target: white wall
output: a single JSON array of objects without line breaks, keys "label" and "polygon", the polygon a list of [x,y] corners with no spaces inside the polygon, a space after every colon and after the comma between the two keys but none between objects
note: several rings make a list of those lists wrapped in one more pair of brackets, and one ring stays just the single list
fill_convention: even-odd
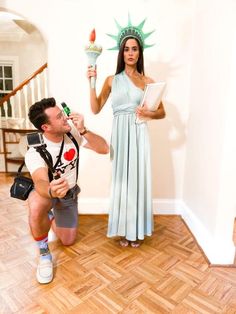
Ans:
[{"label": "white wall", "polygon": [[236,171],[235,165],[236,155],[236,146],[234,137],[236,132],[234,118],[236,113],[235,104],[236,99],[235,88],[235,79],[236,67],[235,56],[236,34],[236,22],[235,18],[236,6],[232,1],[217,2],[207,1],[197,1],[194,30],[190,101],[190,111],[188,125],[184,187],[183,200],[187,208],[186,218],[198,241],[213,263],[233,263],[235,249],[232,241],[233,225],[235,214],[235,199],[234,186]]},{"label": "white wall", "polygon": [[[105,35],[107,32],[115,34],[117,30],[113,18],[117,19],[122,26],[126,25],[128,10],[134,23],[137,24],[147,15],[144,31],[157,29],[147,42],[157,44],[145,52],[146,73],[157,80],[166,80],[168,85],[164,99],[167,115],[166,119],[159,121],[153,121],[149,123],[152,146],[153,178],[153,192],[155,211],[163,213],[181,213],[212,263],[232,263],[232,219],[236,213],[232,185],[234,170],[235,151],[232,141],[234,104],[235,96],[233,89],[235,63],[233,58],[235,50],[231,45],[235,27],[233,18],[234,10],[234,2],[230,0],[222,1],[201,0],[197,1],[167,0],[133,0],[108,3],[106,0],[85,2],[77,0],[43,0],[39,2],[27,0],[0,0],[0,4],[16,13],[20,14],[37,26],[48,45],[48,57],[50,93],[59,101],[64,100],[72,108],[84,112],[87,126],[104,136],[109,142],[112,119],[109,103],[98,116],[92,115],[89,106],[88,83],[86,77],[87,59],[84,50],[90,32],[95,26],[97,34],[96,42],[102,45],[104,49],[97,62],[98,66],[97,88],[100,89],[106,76],[115,72],[116,52],[106,51],[115,43]],[[83,151],[80,170],[80,183],[82,187],[80,206],[88,213],[92,206],[95,212],[106,212],[110,181],[110,167],[109,156],[99,156],[89,151]],[[221,238],[226,244],[224,254],[218,254],[216,248]]]}]

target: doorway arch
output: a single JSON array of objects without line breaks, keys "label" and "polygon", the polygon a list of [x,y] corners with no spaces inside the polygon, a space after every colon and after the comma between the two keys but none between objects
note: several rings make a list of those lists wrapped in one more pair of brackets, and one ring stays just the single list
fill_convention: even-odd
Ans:
[{"label": "doorway arch", "polygon": [[1,47],[0,54],[0,62],[12,63],[14,72],[13,76],[13,89],[24,80],[26,79],[40,67],[47,62],[47,44],[41,32],[34,24],[27,20],[19,14],[12,12],[0,7],[0,43]]}]

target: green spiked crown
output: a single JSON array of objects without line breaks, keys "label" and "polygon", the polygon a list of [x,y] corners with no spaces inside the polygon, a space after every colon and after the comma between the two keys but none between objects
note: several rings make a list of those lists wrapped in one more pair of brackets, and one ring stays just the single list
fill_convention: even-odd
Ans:
[{"label": "green spiked crown", "polygon": [[118,29],[118,35],[106,34],[115,40],[117,44],[113,47],[108,49],[111,50],[119,50],[120,47],[124,39],[128,38],[129,37],[133,37],[138,40],[143,49],[150,47],[152,47],[154,44],[149,45],[145,43],[146,38],[150,36],[155,30],[152,31],[145,34],[142,30],[146,20],[146,18],[137,26],[133,26],[131,22],[130,15],[128,15],[128,25],[125,27],[121,27],[117,21],[115,20],[116,25]]}]

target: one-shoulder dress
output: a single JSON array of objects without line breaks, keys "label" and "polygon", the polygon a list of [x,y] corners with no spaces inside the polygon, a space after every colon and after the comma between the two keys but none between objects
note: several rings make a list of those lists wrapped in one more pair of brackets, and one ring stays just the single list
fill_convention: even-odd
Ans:
[{"label": "one-shoulder dress", "polygon": [[112,82],[111,99],[114,118],[112,127],[111,142],[112,175],[111,190],[109,213],[108,230],[107,237],[120,236],[124,237],[128,240],[133,241],[137,239],[143,240],[145,235],[151,236],[153,229],[152,194],[152,185],[149,136],[146,122],[139,124],[135,122],[136,118],[135,109],[140,103],[143,94],[143,90],[137,87],[123,71],[119,74],[115,75]]}]

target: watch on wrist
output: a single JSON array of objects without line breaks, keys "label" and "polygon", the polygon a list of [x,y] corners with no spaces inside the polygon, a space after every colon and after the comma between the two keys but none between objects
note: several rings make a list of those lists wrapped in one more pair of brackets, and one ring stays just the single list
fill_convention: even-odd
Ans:
[{"label": "watch on wrist", "polygon": [[81,136],[85,135],[88,131],[88,130],[85,126],[82,132],[79,132]]}]

